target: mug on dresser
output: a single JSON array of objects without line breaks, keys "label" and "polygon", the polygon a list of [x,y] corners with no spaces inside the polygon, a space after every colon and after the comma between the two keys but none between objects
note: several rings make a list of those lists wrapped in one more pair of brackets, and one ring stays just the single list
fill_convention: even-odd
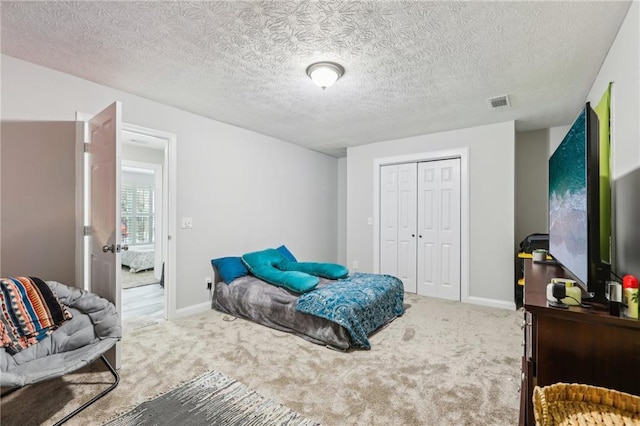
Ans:
[{"label": "mug on dresser", "polygon": [[543,249],[535,249],[534,251],[533,249],[532,256],[534,261],[542,261],[546,260],[547,252],[547,250]]}]

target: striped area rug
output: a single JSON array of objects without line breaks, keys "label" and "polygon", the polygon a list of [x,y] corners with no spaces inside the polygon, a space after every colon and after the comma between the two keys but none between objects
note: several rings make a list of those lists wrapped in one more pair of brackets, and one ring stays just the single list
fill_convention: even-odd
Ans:
[{"label": "striped area rug", "polygon": [[107,423],[108,426],[186,425],[257,426],[267,425],[282,426],[306,426],[319,425],[319,423],[306,419],[298,413],[260,395],[246,386],[218,372],[209,372],[190,382],[149,401],[143,403],[127,413]]}]

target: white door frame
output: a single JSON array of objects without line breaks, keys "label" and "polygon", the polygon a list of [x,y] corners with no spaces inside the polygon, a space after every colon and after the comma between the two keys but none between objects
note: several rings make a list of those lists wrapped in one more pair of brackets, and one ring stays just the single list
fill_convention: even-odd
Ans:
[{"label": "white door frame", "polygon": [[[167,140],[164,154],[165,160],[163,167],[163,187],[164,191],[163,204],[166,244],[162,245],[167,248],[162,258],[166,259],[164,275],[164,301],[166,320],[176,319],[176,242],[174,237],[176,233],[177,196],[177,136],[171,133],[126,123],[122,123],[122,130]],[[78,123],[76,141],[77,148],[76,165],[76,182],[80,182],[76,188],[77,201],[76,206],[76,282],[76,287],[81,287],[88,290],[88,271],[85,267],[89,251],[85,246],[86,241],[83,234],[83,228],[87,220],[87,212],[84,206],[84,200],[89,200],[89,190],[83,186],[88,168],[88,163],[83,152],[83,145],[88,136],[88,121],[92,116],[86,113],[76,112],[76,119]]]},{"label": "white door frame", "polygon": [[176,146],[177,136],[171,133],[126,123],[122,124],[122,130],[147,136],[162,139],[167,141],[164,153],[163,176],[163,228],[163,238],[167,238],[163,247],[163,258],[166,259],[164,271],[164,303],[166,319],[171,320],[176,319],[176,245],[174,236],[176,235],[176,192],[177,183],[176,164]]},{"label": "white door frame", "polygon": [[461,219],[460,227],[460,268],[461,301],[465,302],[469,297],[469,193],[468,164],[469,160],[468,147],[448,150],[428,152],[381,158],[374,159],[373,170],[373,267],[374,273],[379,273],[380,267],[380,166],[387,165],[412,162],[419,162],[440,160],[456,158],[460,158],[460,192],[461,198],[460,207]]}]

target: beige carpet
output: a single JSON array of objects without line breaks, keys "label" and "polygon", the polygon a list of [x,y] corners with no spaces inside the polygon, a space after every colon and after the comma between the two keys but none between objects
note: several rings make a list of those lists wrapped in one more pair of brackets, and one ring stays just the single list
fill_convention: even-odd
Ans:
[{"label": "beige carpet", "polygon": [[[411,295],[406,295],[406,313],[371,338],[372,350],[342,353],[309,343],[300,338],[242,320],[234,320],[216,310],[175,321],[156,324],[126,333],[123,340],[123,362],[120,385],[110,394],[67,424],[74,425],[99,424],[208,371],[218,371],[245,384],[262,395],[326,425],[513,425],[518,423],[520,361],[522,354],[521,313]],[[104,373],[71,375],[20,390],[1,402],[1,425],[51,424],[75,407],[78,399],[89,397],[107,377]]]}]

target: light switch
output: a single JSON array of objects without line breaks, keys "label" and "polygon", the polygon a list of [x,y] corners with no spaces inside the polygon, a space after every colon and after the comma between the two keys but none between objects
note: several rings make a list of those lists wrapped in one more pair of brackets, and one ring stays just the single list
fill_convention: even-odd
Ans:
[{"label": "light switch", "polygon": [[182,229],[191,229],[193,225],[192,218],[190,217],[183,217],[182,220]]},{"label": "light switch", "polygon": [[368,225],[373,225],[373,219],[372,217],[368,217],[367,222]]}]

